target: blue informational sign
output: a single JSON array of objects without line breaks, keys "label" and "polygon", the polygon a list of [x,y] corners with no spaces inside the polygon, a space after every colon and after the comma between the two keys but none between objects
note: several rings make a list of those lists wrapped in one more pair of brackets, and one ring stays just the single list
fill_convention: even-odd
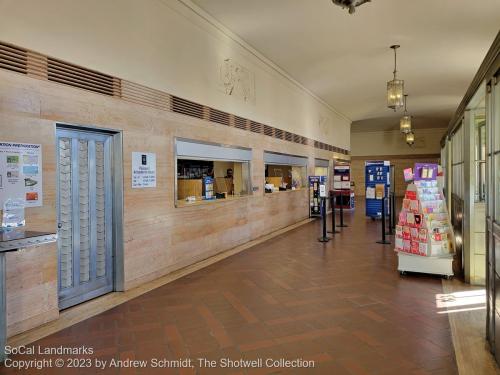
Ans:
[{"label": "blue informational sign", "polygon": [[[382,216],[381,205],[381,199],[376,196],[376,185],[384,185],[384,196],[388,198],[391,181],[390,180],[390,161],[367,161],[365,164],[365,186],[366,190],[365,194],[366,202],[366,216],[374,218],[378,218]],[[388,209],[388,200],[386,200],[386,213],[389,214]]]}]

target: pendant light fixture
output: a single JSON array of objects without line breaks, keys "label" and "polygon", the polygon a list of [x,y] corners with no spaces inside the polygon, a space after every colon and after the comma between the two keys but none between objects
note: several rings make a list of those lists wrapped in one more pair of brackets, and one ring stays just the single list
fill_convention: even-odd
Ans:
[{"label": "pendant light fixture", "polygon": [[411,131],[407,133],[406,132],[405,137],[406,142],[410,147],[414,144],[415,140],[415,136],[413,132],[414,131]]},{"label": "pendant light fixture", "polygon": [[404,80],[397,79],[397,54],[396,52],[400,45],[392,45],[390,48],[394,50],[394,67],[393,76],[394,74],[393,80],[387,82],[387,106],[395,111],[403,106],[404,84]]},{"label": "pendant light fixture", "polygon": [[400,129],[401,133],[406,134],[412,131],[412,124],[411,122],[412,120],[410,115],[408,115],[407,110],[407,94],[405,94],[404,97],[404,113],[400,120]]}]

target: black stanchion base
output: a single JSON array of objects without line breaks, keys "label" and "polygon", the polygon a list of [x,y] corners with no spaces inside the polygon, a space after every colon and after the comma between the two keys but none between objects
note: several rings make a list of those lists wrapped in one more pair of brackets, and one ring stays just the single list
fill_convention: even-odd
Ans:
[{"label": "black stanchion base", "polygon": [[332,231],[332,230],[328,230],[327,233],[340,233],[342,232],[338,230]]},{"label": "black stanchion base", "polygon": [[376,243],[381,244],[391,244],[391,242],[389,241],[376,241]]},{"label": "black stanchion base", "polygon": [[322,237],[318,238],[318,241],[324,243],[329,242],[330,240],[330,238],[328,237]]}]

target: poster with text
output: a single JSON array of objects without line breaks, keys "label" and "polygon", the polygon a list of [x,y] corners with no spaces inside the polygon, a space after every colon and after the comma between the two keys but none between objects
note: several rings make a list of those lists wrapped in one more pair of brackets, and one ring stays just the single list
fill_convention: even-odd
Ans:
[{"label": "poster with text", "polygon": [[5,201],[10,198],[16,199],[24,199],[26,208],[31,207],[42,206],[43,202],[42,187],[42,146],[39,144],[31,144],[7,142],[0,142],[0,208],[2,208]]},{"label": "poster with text", "polygon": [[156,187],[156,153],[132,152],[132,188],[152,188]]}]

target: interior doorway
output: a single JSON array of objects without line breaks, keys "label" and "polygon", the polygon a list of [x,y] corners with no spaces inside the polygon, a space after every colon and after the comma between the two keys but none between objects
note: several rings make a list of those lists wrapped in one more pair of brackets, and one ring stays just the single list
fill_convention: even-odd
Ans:
[{"label": "interior doorway", "polygon": [[122,267],[116,262],[118,249],[119,239],[122,207],[120,201],[115,195],[121,196],[121,185],[117,180],[117,171],[121,176],[121,167],[115,164],[121,163],[121,152],[115,139],[120,133],[62,125],[57,125],[56,132],[58,248],[58,289],[60,310],[116,290],[121,286],[115,283],[120,276]]}]

